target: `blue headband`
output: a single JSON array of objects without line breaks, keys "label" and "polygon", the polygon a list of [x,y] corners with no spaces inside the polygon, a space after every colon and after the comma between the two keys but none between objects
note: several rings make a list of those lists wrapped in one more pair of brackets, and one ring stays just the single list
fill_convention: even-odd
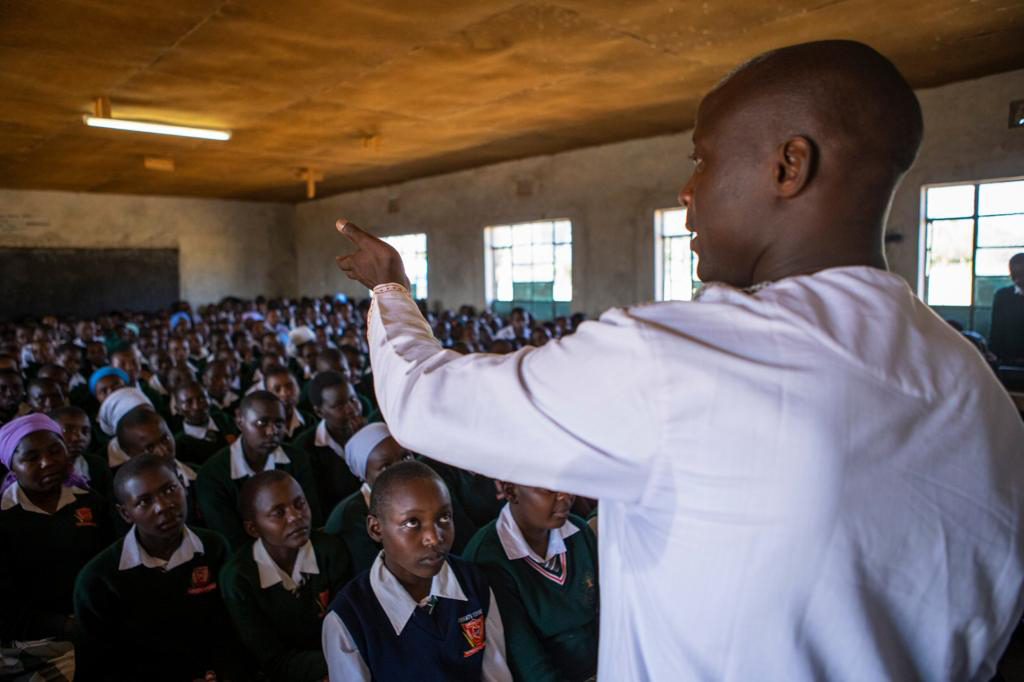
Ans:
[{"label": "blue headband", "polygon": [[89,389],[91,394],[95,397],[97,383],[106,376],[115,375],[120,377],[126,385],[130,385],[130,378],[123,370],[109,366],[105,366],[94,371],[90,377],[89,382]]},{"label": "blue headband", "polygon": [[191,320],[188,314],[184,312],[178,312],[170,316],[169,321],[169,326],[171,330],[174,330],[179,320],[184,320],[189,324],[185,325],[190,328],[191,326]]}]

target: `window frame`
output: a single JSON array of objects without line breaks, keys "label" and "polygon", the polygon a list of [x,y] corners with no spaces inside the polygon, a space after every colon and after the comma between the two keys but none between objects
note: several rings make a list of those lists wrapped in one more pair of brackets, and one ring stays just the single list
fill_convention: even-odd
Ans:
[{"label": "window frame", "polygon": [[[696,254],[690,249],[689,256],[689,273],[691,284],[691,295],[689,299],[681,299],[667,298],[665,294],[666,260],[665,240],[679,240],[685,243],[687,249],[695,234],[685,229],[685,223],[686,207],[677,206],[654,210],[654,300],[659,302],[668,301],[692,301],[700,287],[701,283],[696,273]],[[664,217],[666,213],[679,211],[683,213],[684,234],[664,236]]]},{"label": "window frame", "polygon": [[[424,264],[424,272],[422,280],[424,286],[425,292],[421,298],[414,295],[420,293],[416,288],[413,278],[410,276],[410,296],[415,300],[420,300],[424,301],[428,299],[430,290],[429,275],[430,271],[429,262],[429,235],[425,232],[408,232],[406,233],[383,235],[379,238],[398,250],[398,246],[387,240],[409,237],[414,237],[423,236],[423,250],[413,252],[416,257],[422,255]],[[403,258],[403,265],[408,273],[409,269]]]},{"label": "window frame", "polygon": [[[1024,175],[973,180],[966,180],[921,184],[920,191],[918,250],[917,294],[929,307],[948,308],[966,308],[970,330],[976,329],[976,312],[979,307],[976,297],[977,263],[979,226],[981,219],[1005,216],[1024,215],[1024,210],[1017,212],[997,214],[980,214],[980,194],[982,185],[1024,181]],[[971,267],[969,286],[969,304],[965,306],[953,306],[928,303],[928,292],[930,280],[928,269],[930,251],[929,245],[932,224],[952,220],[972,220]],[[973,190],[973,210],[971,215],[942,218],[928,218],[928,191],[935,188],[972,186]],[[981,251],[991,248],[1016,248],[1016,246],[1008,247],[981,247]],[[1024,252],[1024,240],[1020,249]]]},{"label": "window frame", "polygon": [[[568,217],[554,217],[492,224],[486,225],[483,229],[485,296],[485,305],[494,311],[497,307],[524,307],[536,315],[536,308],[550,303],[550,314],[552,318],[562,314],[570,314],[575,293],[573,285],[574,264],[573,237],[573,220]],[[497,280],[497,269],[495,265],[495,252],[507,250],[509,255],[509,267],[514,272],[516,265],[512,253],[515,243],[515,228],[530,228],[536,224],[551,223],[552,296],[550,300],[544,299],[524,300],[516,299],[514,292],[511,300],[498,299],[500,284]],[[569,300],[556,299],[554,291],[558,266],[557,251],[559,246],[567,246],[569,253],[569,283]],[[494,238],[495,230],[509,227],[511,238],[508,246],[494,246]],[[559,241],[557,223],[565,223],[568,227],[568,240]],[[538,262],[531,260],[529,265],[534,268]],[[544,244],[533,242],[531,237],[531,247]],[[512,286],[514,291],[515,278],[513,274]],[[560,304],[565,310],[559,311]]]}]

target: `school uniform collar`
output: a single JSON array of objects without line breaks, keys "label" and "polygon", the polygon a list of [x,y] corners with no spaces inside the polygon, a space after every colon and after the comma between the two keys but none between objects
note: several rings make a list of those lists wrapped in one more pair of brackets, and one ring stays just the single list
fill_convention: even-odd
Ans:
[{"label": "school uniform collar", "polygon": [[302,416],[298,408],[297,407],[293,409],[292,417],[287,428],[287,436],[290,438],[295,432],[299,428],[305,425],[305,420]]},{"label": "school uniform collar", "polygon": [[69,391],[75,388],[80,385],[87,385],[87,381],[81,373],[76,373],[69,379]]},{"label": "school uniform collar", "polygon": [[[238,438],[231,445],[229,450],[230,466],[230,478],[234,480],[254,476],[257,472],[253,471],[245,457],[242,445],[242,438]],[[290,460],[280,446],[268,456],[263,471],[275,470],[277,464],[290,464]]]},{"label": "school uniform collar", "polygon": [[[5,490],[0,498],[0,511],[4,511],[20,505],[24,510],[49,516],[53,514],[34,505],[20,488],[16,481]],[[64,485],[62,488],[55,512],[74,502],[77,495],[86,494],[86,490],[76,487]]]},{"label": "school uniform collar", "polygon": [[561,527],[549,532],[547,552],[545,557],[539,557],[530,547],[512,515],[509,504],[502,508],[496,523],[496,530],[502,546],[508,559],[515,560],[528,557],[539,563],[543,564],[555,557],[567,551],[564,540],[579,531],[578,527],[567,519]]},{"label": "school uniform collar", "polygon": [[125,537],[119,563],[118,570],[125,571],[142,565],[148,568],[153,568],[165,571],[169,571],[192,560],[196,554],[204,554],[204,547],[200,539],[192,530],[185,525],[182,542],[168,560],[159,559],[150,555],[137,541],[136,528],[134,524]]},{"label": "school uniform collar", "polygon": [[163,386],[158,375],[157,374],[153,374],[147,383],[148,383],[149,387],[160,395],[164,396],[168,396],[168,391]]},{"label": "school uniform collar", "polygon": [[293,592],[304,583],[304,575],[314,575],[319,573],[316,555],[311,540],[307,540],[306,544],[298,552],[293,569],[289,576],[273,559],[267,551],[262,539],[258,539],[253,543],[252,554],[258,569],[261,589],[267,589],[281,583],[287,591]]},{"label": "school uniform collar", "polygon": [[80,455],[75,457],[72,463],[73,471],[87,482],[91,483],[91,478],[88,466],[88,462],[86,461],[84,456]]},{"label": "school uniform collar", "polygon": [[195,426],[183,421],[183,430],[186,435],[199,440],[205,440],[209,431],[219,432],[219,429],[211,416],[208,420],[207,424],[203,426]]},{"label": "school uniform collar", "polygon": [[325,420],[320,420],[315,433],[314,445],[317,447],[327,447],[340,457],[344,458],[344,447],[338,443],[330,434],[327,428]]},{"label": "school uniform collar", "polygon": [[175,467],[185,486],[187,487],[191,485],[191,482],[197,479],[197,472],[187,465],[175,459]]},{"label": "school uniform collar", "polygon": [[119,443],[118,439],[114,437],[107,443],[107,454],[108,466],[113,469],[124,464],[129,460],[129,456],[124,452]]},{"label": "school uniform collar", "polygon": [[217,406],[223,409],[228,407],[238,400],[239,396],[234,391],[229,389],[221,400],[217,400],[213,401],[217,404]]},{"label": "school uniform collar", "polygon": [[432,597],[443,598],[460,601],[468,601],[454,573],[446,560],[437,575],[433,578],[430,592],[423,602],[417,603],[384,564],[383,552],[380,552],[370,570],[370,586],[375,596],[388,618],[396,634],[400,634],[418,606],[426,605]]},{"label": "school uniform collar", "polygon": [[1016,285],[1014,285],[1014,293],[1017,295],[1024,295],[1024,291],[1020,286]]}]

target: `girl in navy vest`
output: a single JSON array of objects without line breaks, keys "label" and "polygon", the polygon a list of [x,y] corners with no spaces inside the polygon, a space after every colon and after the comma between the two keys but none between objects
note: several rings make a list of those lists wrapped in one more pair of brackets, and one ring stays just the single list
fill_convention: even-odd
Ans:
[{"label": "girl in navy vest", "polygon": [[446,486],[433,470],[418,461],[403,461],[381,472],[373,487],[367,524],[368,534],[384,548],[370,569],[351,581],[334,600],[323,625],[323,646],[332,682],[415,679],[424,682],[461,680],[512,681],[506,661],[504,633],[497,604],[481,570],[448,554],[454,538],[451,501]]}]

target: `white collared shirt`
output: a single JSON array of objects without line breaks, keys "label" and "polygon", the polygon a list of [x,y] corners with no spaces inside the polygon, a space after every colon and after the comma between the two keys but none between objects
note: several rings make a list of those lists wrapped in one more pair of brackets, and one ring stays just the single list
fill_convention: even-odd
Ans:
[{"label": "white collared shirt", "polygon": [[160,395],[166,396],[169,395],[168,391],[163,386],[158,375],[154,373],[147,382],[151,389],[152,389]]},{"label": "white collared shirt", "polygon": [[502,356],[444,351],[402,286],[377,286],[369,313],[369,345],[380,409],[397,441],[426,456],[494,478],[599,498],[601,590],[600,680],[989,679],[1024,608],[1024,427],[1012,402],[976,349],[919,300],[901,277],[870,267],[844,267],[783,279],[752,294],[724,285],[706,284],[694,302],[668,302],[611,310],[563,339]]},{"label": "white collared shirt", "polygon": [[192,468],[176,459],[175,460],[175,467],[179,475],[182,479],[186,487],[190,486],[192,482],[197,479],[197,473]]},{"label": "white collared shirt", "polygon": [[[252,476],[257,473],[250,466],[245,457],[242,444],[242,438],[237,438],[230,446],[229,451],[231,479],[235,480]],[[277,464],[289,464],[290,460],[280,446],[268,455],[266,462],[262,471],[269,471],[275,469]]]},{"label": "white collared shirt", "polygon": [[[388,618],[397,636],[401,633],[418,606],[424,605],[433,597],[463,601],[467,599],[456,577],[446,561],[432,581],[430,593],[421,603],[417,603],[387,568],[381,551],[370,569],[370,585],[375,597]],[[332,611],[325,616],[322,632],[322,646],[328,665],[330,682],[364,681],[369,682],[372,678],[353,638],[339,616]],[[507,664],[504,631],[497,603],[491,590],[489,590],[489,605],[484,627],[486,645],[483,651],[482,678],[485,682],[512,682],[512,677]]]},{"label": "white collared shirt", "polygon": [[298,409],[293,409],[292,417],[287,427],[286,432],[289,438],[301,427],[305,425],[305,421]]},{"label": "white collared shirt", "polygon": [[1014,285],[1014,293],[1018,295],[1024,295],[1024,291],[1020,286],[1016,285]]},{"label": "white collared shirt", "polygon": [[[31,502],[15,481],[5,490],[0,498],[0,511],[5,511],[15,506],[20,506],[26,511],[50,516],[52,513],[44,510]],[[54,513],[75,501],[76,496],[86,494],[87,491],[77,487],[64,485],[61,489],[61,493]]]},{"label": "white collared shirt", "polygon": [[528,557],[539,563],[544,564],[553,558],[567,551],[564,540],[580,530],[569,519],[559,528],[548,532],[548,544],[545,557],[540,557],[531,548],[523,535],[521,530],[512,515],[510,505],[506,503],[500,513],[496,523],[496,529],[499,540],[509,561]]},{"label": "white collared shirt", "polygon": [[88,382],[81,373],[76,373],[70,377],[70,378],[68,387],[69,391],[75,388],[80,385],[86,385],[87,387]]},{"label": "white collared shirt", "polygon": [[219,429],[214,421],[211,416],[205,426],[195,426],[183,421],[183,430],[186,435],[201,440],[205,440],[208,432],[212,431],[219,432]]},{"label": "white collared shirt", "polygon": [[138,541],[134,524],[131,529],[125,536],[119,562],[118,570],[122,571],[131,569],[140,565],[150,568],[169,571],[192,560],[195,555],[204,553],[204,547],[201,540],[192,530],[185,526],[182,541],[173,554],[166,560],[151,556],[141,545]]},{"label": "white collared shirt", "polygon": [[236,401],[237,401],[239,397],[238,394],[229,389],[221,400],[214,400],[218,407],[223,408],[227,408]]},{"label": "white collared shirt", "polygon": [[289,592],[293,592],[304,583],[304,575],[311,575],[320,574],[315,553],[311,540],[307,540],[306,544],[298,552],[291,574],[286,573],[274,560],[267,551],[262,539],[257,539],[252,545],[252,555],[258,569],[261,589],[267,589],[279,583]]},{"label": "white collared shirt", "polygon": [[327,428],[325,420],[321,419],[316,429],[314,444],[317,447],[328,447],[340,457],[344,458],[344,447],[337,443],[330,434]]}]

